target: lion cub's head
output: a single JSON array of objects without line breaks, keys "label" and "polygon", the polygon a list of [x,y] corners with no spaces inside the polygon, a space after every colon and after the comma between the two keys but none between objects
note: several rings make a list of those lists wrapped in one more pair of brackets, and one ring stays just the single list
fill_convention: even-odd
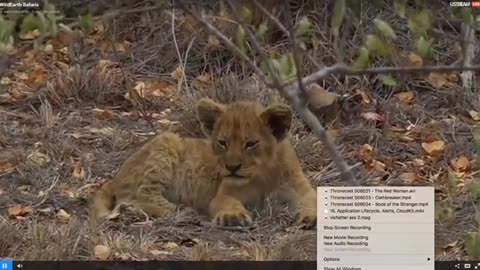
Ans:
[{"label": "lion cub's head", "polygon": [[197,112],[203,132],[212,140],[212,145],[214,153],[218,156],[220,165],[224,179],[233,183],[241,184],[246,183],[255,175],[272,166],[275,161],[277,146],[286,138],[292,122],[292,110],[286,105],[280,104],[276,105],[272,105],[266,108],[254,102],[240,101],[227,105],[216,102],[208,98],[201,98],[197,104]]}]

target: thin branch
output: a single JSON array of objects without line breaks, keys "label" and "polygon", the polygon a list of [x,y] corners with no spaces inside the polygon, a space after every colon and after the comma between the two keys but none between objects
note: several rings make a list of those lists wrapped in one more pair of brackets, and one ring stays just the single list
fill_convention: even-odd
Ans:
[{"label": "thin branch", "polygon": [[294,65],[296,70],[296,75],[298,86],[298,88],[300,92],[300,100],[302,107],[306,107],[308,104],[307,96],[306,91],[304,86],[305,86],[302,82],[303,66],[304,65],[300,63],[300,57],[298,51],[298,47],[296,39],[295,34],[294,26],[292,22],[293,17],[290,8],[287,8],[287,19],[288,25],[287,25],[291,42],[290,43],[292,49]]},{"label": "thin branch", "polygon": [[[475,29],[465,23],[463,23],[461,27],[462,37],[463,60],[462,66],[470,66],[475,56]],[[460,75],[462,79],[463,87],[469,90],[473,89],[475,84],[474,77],[474,71],[466,70]]]},{"label": "thin branch", "polygon": [[200,16],[195,13],[190,11],[180,0],[179,5],[184,11],[190,15],[196,20],[206,26],[209,31],[222,41],[226,45],[229,50],[237,54],[254,70],[263,81],[268,81],[266,76],[250,59],[245,53],[241,50],[226,36],[217,28],[207,21],[200,14]]},{"label": "thin branch", "polygon": [[290,33],[284,25],[271,13],[260,3],[259,4],[258,0],[255,0],[253,1],[257,8],[259,8],[262,12],[268,16],[271,21],[275,23],[280,30],[286,35],[287,35],[287,38],[290,38]]},{"label": "thin branch", "polygon": [[371,74],[373,75],[386,74],[397,73],[401,74],[418,73],[440,72],[459,71],[471,70],[472,71],[480,71],[480,65],[468,66],[429,66],[417,67],[413,66],[409,67],[382,67],[358,70],[349,67],[345,65],[340,63],[329,67],[326,67],[314,73],[307,76],[302,79],[303,84],[308,85],[315,82],[322,80],[331,75],[367,75]]},{"label": "thin branch", "polygon": [[182,76],[179,81],[177,85],[177,91],[179,92],[182,87],[183,82],[185,81],[185,84],[188,89],[188,83],[186,79],[185,71],[185,67],[183,63],[182,57],[179,49],[176,37],[175,28],[175,11],[172,7],[171,14],[171,31],[173,39],[173,43],[174,43],[179,63],[182,72]]},{"label": "thin branch", "polygon": [[[231,0],[228,0],[227,3],[232,11],[232,15],[233,14],[235,18],[248,35],[251,42],[254,47],[265,61],[267,61],[268,66],[270,74],[272,78],[272,82],[275,87],[281,87],[281,81],[276,74],[275,69],[272,62],[270,58],[258,41],[255,36],[255,35],[246,24],[239,15],[235,11],[236,9]],[[252,64],[256,66],[254,62],[252,60]]]},{"label": "thin branch", "polygon": [[[340,154],[332,139],[314,114],[301,102],[301,88],[315,82],[325,79],[329,76],[334,75],[360,75],[394,73],[409,73],[440,72],[466,70],[480,70],[480,66],[435,66],[413,67],[388,67],[374,68],[361,70],[353,69],[342,63],[338,63],[332,66],[325,67],[314,73],[294,81],[279,85],[277,74],[272,72],[273,84],[247,55],[243,52],[228,38],[214,26],[198,15],[181,5],[183,9],[195,19],[207,27],[207,29],[224,43],[230,51],[236,53],[257,73],[260,78],[269,87],[276,88],[288,98],[293,107],[304,121],[321,140],[325,146],[342,176],[342,178],[353,185],[357,185],[355,178],[351,169]],[[264,58],[268,56],[260,45],[251,31],[240,18],[231,2],[228,2],[231,8],[238,21],[252,40],[252,44]],[[285,32],[287,36],[291,38],[293,34],[288,31],[283,25],[260,4],[255,0],[254,1],[258,8],[264,12]],[[272,62],[267,60],[270,64]]]}]

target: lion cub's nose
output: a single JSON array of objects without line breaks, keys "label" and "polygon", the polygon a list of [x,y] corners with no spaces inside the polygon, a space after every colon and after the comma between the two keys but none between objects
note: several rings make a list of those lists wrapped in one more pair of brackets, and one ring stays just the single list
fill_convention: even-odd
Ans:
[{"label": "lion cub's nose", "polygon": [[228,170],[232,173],[234,173],[238,171],[241,167],[241,164],[226,164],[225,166],[227,170]]}]

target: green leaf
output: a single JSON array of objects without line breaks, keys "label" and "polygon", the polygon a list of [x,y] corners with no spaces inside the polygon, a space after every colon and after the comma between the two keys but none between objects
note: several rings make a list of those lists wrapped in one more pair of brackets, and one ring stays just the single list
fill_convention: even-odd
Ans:
[{"label": "green leaf", "polygon": [[269,29],[268,26],[269,25],[265,22],[262,22],[258,27],[255,34],[257,39],[261,41],[264,41],[267,33]]},{"label": "green leaf", "polygon": [[4,18],[3,16],[0,16],[0,42],[4,42],[8,43],[9,40],[13,33],[15,27],[15,23],[13,21],[5,19]]},{"label": "green leaf", "polygon": [[394,0],[394,9],[399,16],[404,19],[406,18],[406,8],[407,0]]},{"label": "green leaf", "polygon": [[428,40],[422,36],[418,38],[415,43],[415,51],[418,55],[422,57],[426,57],[430,54],[433,42],[434,41],[433,38],[428,39]]},{"label": "green leaf", "polygon": [[79,25],[85,32],[89,32],[93,27],[95,22],[94,21],[94,17],[90,14],[86,14],[88,15],[80,16],[79,17]]},{"label": "green leaf", "polygon": [[388,23],[380,19],[376,18],[373,21],[378,30],[383,34],[386,38],[394,40],[398,37],[397,36],[395,33],[395,32]]},{"label": "green leaf", "polygon": [[431,11],[426,9],[423,9],[423,10],[417,13],[410,14],[410,15],[408,19],[408,25],[409,29],[417,35],[422,36],[426,35],[431,28],[432,28],[433,20],[433,16]]},{"label": "green leaf", "polygon": [[243,19],[245,23],[249,24],[253,20],[254,16],[252,9],[243,3],[241,6],[240,11],[241,18]]},{"label": "green leaf", "polygon": [[36,16],[32,13],[31,13],[29,14],[23,18],[22,23],[20,27],[21,31],[21,33],[25,33],[39,29],[38,23],[39,24],[38,20],[39,20],[37,16]]},{"label": "green leaf", "polygon": [[390,75],[386,75],[382,74],[383,75],[379,75],[379,78],[382,82],[385,85],[393,87],[397,86],[397,81],[394,77]]},{"label": "green leaf", "polygon": [[259,66],[262,72],[266,73],[266,74],[270,73],[269,64],[268,62],[273,60],[267,59],[265,59],[260,62],[260,66]]},{"label": "green leaf", "polygon": [[38,27],[37,29],[42,33],[47,33],[49,30],[50,23],[48,19],[45,16],[43,12],[37,12],[38,22]]},{"label": "green leaf", "polygon": [[464,8],[461,10],[462,16],[462,20],[463,18],[464,23],[470,26],[473,26],[475,19],[474,15],[472,13],[472,9],[468,8]]},{"label": "green leaf", "polygon": [[303,16],[298,22],[295,27],[295,34],[298,38],[299,37],[303,36],[311,32],[313,28],[313,25],[307,16]]},{"label": "green leaf", "polygon": [[13,50],[14,40],[13,36],[11,36],[5,41],[0,41],[0,56],[5,54],[9,52],[12,48]]},{"label": "green leaf", "polygon": [[470,182],[469,186],[469,190],[471,193],[474,199],[477,200],[480,198],[480,181],[478,180],[474,180]]},{"label": "green leaf", "polygon": [[360,48],[358,57],[354,64],[353,63],[353,68],[358,69],[363,69],[367,68],[370,63],[370,60],[369,51],[367,48],[363,47],[361,48]]},{"label": "green leaf", "polygon": [[245,56],[248,55],[247,45],[246,32],[243,28],[243,27],[239,25],[236,34],[236,44]]},{"label": "green leaf", "polygon": [[386,4],[384,0],[373,0],[373,4],[376,6],[374,7],[381,8],[385,7],[385,3]]},{"label": "green leaf", "polygon": [[366,38],[365,44],[367,49],[372,52],[376,53],[382,56],[387,56],[390,52],[389,48],[385,41],[381,39],[375,35],[372,34],[368,34]]},{"label": "green leaf", "polygon": [[346,5],[345,0],[335,0],[335,5],[333,9],[333,14],[331,20],[331,22],[332,32],[335,37],[339,37],[340,28],[342,24],[345,15],[346,9]]},{"label": "green leaf", "polygon": [[479,233],[473,232],[475,233],[468,233],[466,237],[465,238],[465,248],[468,256],[475,258],[478,258],[480,255],[480,237]]}]

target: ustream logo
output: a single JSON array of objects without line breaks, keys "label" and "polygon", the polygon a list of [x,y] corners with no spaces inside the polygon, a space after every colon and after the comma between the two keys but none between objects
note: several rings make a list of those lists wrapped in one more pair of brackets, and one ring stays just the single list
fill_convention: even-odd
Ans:
[{"label": "ustream logo", "polygon": [[450,4],[451,7],[469,7],[471,6],[471,2],[467,2],[455,1],[451,1]]}]

